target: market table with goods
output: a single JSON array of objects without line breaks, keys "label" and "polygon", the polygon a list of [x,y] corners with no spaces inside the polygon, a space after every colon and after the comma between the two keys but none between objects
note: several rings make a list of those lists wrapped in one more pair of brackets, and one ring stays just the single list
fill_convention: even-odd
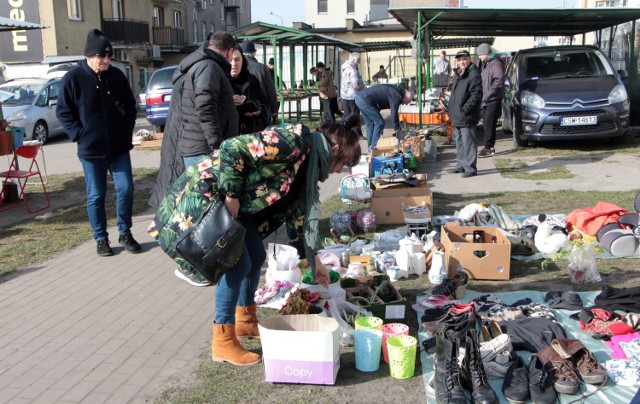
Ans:
[{"label": "market table with goods", "polygon": [[[330,269],[330,287],[315,284],[306,260],[300,259],[295,248],[270,242],[265,284],[255,293],[258,306],[278,310],[280,314],[260,322],[265,378],[269,382],[321,384],[333,385],[340,376],[341,355],[347,350],[354,351],[356,370],[376,374],[382,371],[399,380],[415,377],[417,366],[421,366],[427,402],[568,402],[630,402],[640,387],[640,288],[620,288],[605,284],[600,291],[576,293],[551,286],[544,292],[521,290],[516,292],[485,294],[472,290],[474,280],[509,281],[511,259],[549,259],[558,253],[570,257],[566,275],[575,284],[601,281],[594,262],[596,257],[640,257],[639,226],[640,194],[631,211],[621,208],[614,219],[598,217],[599,207],[589,207],[563,215],[538,213],[528,216],[510,214],[499,206],[472,203],[450,215],[432,216],[434,202],[426,175],[417,173],[416,166],[429,159],[430,137],[413,132],[401,142],[394,138],[382,142],[341,180],[339,195],[345,208],[332,214],[324,248],[317,253],[321,262]],[[423,290],[409,302],[402,294],[402,282],[407,278],[422,280]],[[599,222],[595,229],[579,219],[586,210]],[[307,350],[308,343],[320,349]]]}]

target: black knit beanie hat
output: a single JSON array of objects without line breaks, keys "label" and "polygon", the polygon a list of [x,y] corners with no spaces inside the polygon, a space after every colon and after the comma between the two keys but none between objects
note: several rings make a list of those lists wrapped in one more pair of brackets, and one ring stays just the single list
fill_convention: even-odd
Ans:
[{"label": "black knit beanie hat", "polygon": [[113,54],[113,49],[111,44],[109,40],[99,29],[93,29],[88,33],[84,53],[85,56],[102,55],[106,54],[111,55]]}]

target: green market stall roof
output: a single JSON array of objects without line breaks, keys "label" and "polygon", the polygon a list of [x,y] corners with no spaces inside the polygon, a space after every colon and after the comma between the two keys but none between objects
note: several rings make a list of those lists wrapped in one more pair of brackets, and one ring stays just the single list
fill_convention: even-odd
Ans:
[{"label": "green market stall roof", "polygon": [[43,29],[48,27],[38,24],[17,20],[4,17],[0,17],[0,32],[13,31],[20,30],[24,30]]},{"label": "green market stall roof", "polygon": [[560,9],[482,9],[460,8],[432,8],[410,6],[415,1],[407,0],[391,0],[388,11],[405,27],[415,34],[419,15],[421,24],[429,22],[428,26],[432,36],[567,36],[571,36],[600,30],[638,19],[640,19],[640,8],[606,8],[588,9],[582,8]]},{"label": "green market stall roof", "polygon": [[[474,48],[483,43],[487,43],[493,45],[495,38],[493,37],[469,37],[465,38],[438,38],[432,40],[432,49]],[[366,52],[386,51],[400,49],[411,49],[411,42],[408,40],[404,41],[383,41],[359,42],[355,43],[360,46]]]},{"label": "green market stall roof", "polygon": [[240,39],[249,39],[256,43],[264,45],[271,45],[274,38],[278,46],[295,45],[309,45],[332,46],[337,47],[352,52],[362,52],[364,49],[358,44],[342,40],[332,37],[316,33],[259,22],[255,22],[235,30],[229,33]]}]

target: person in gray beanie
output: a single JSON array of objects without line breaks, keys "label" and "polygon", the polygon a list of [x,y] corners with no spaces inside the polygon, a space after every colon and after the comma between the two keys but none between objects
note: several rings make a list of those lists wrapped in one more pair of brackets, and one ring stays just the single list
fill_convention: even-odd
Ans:
[{"label": "person in gray beanie", "polygon": [[117,227],[119,234],[119,242],[129,253],[137,253],[141,251],[141,247],[131,234],[134,193],[130,152],[133,147],[132,136],[137,113],[136,102],[127,78],[122,71],[110,65],[113,48],[108,38],[99,29],[92,29],[87,36],[84,53],[86,60],[79,61],[77,67],[65,74],[61,80],[56,113],[69,138],[77,144],[77,154],[82,164],[87,192],[87,212],[97,245],[97,255],[102,256],[113,256],[108,237],[105,202],[107,190],[107,175],[111,175],[115,188],[116,200]]},{"label": "person in gray beanie", "polygon": [[495,155],[496,130],[497,122],[501,115],[501,108],[504,91],[503,87],[504,81],[504,67],[501,61],[492,50],[491,46],[486,43],[478,45],[477,52],[480,59],[480,66],[482,79],[483,95],[481,106],[482,110],[482,114],[484,135],[484,148],[478,152],[478,157],[483,158],[489,157]]}]

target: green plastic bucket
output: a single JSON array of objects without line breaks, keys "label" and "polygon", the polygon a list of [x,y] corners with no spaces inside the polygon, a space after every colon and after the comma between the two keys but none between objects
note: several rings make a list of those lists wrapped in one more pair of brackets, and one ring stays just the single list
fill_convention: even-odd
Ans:
[{"label": "green plastic bucket", "polygon": [[389,360],[387,342],[388,338],[398,335],[408,335],[409,331],[409,327],[407,325],[399,323],[390,323],[388,324],[384,324],[381,328],[382,334],[382,346],[383,358],[385,363],[389,363]]},{"label": "green plastic bucket", "polygon": [[358,317],[355,321],[355,330],[362,329],[368,329],[379,330],[383,324],[383,320],[377,317],[370,316]]},{"label": "green plastic bucket", "polygon": [[392,377],[399,379],[407,379],[414,376],[415,368],[415,361],[417,350],[417,339],[411,336],[405,335],[398,335],[387,338],[387,345],[389,360],[390,373]]}]

